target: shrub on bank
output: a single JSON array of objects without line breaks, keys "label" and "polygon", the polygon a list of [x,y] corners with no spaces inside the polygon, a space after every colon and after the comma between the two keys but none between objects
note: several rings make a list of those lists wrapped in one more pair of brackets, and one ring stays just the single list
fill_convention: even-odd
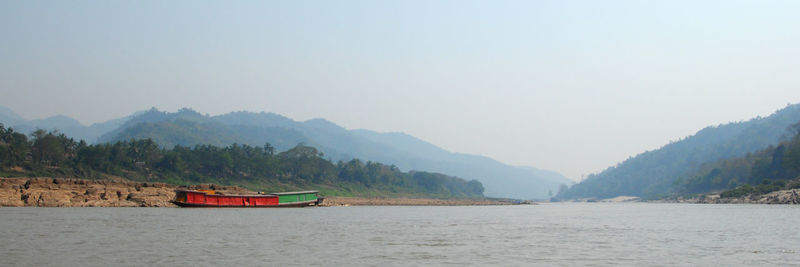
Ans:
[{"label": "shrub on bank", "polygon": [[755,191],[753,187],[749,185],[743,185],[734,189],[722,192],[719,197],[728,198],[735,198],[751,194]]}]

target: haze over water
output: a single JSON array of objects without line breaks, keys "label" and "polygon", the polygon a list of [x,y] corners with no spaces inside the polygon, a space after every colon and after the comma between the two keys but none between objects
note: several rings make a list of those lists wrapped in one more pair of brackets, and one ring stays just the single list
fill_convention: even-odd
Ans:
[{"label": "haze over water", "polygon": [[[18,112],[17,121],[101,123],[104,135],[115,131],[107,123],[153,107],[171,112],[185,107],[215,116],[237,111],[276,113],[286,118],[273,125],[261,120],[246,126],[209,121],[205,138],[193,138],[196,128],[172,127],[164,121],[147,121],[168,130],[152,136],[179,136],[183,140],[233,140],[245,136],[264,136],[263,132],[238,132],[225,129],[276,129],[278,139],[253,141],[257,147],[287,139],[285,150],[304,143],[353,157],[361,153],[363,162],[379,162],[400,181],[414,176],[399,171],[430,171],[482,181],[485,196],[544,199],[545,194],[558,197],[561,181],[540,185],[524,183],[557,172],[574,181],[590,181],[572,188],[573,199],[700,193],[748,185],[750,191],[800,188],[800,177],[784,170],[800,171],[800,164],[786,167],[782,153],[757,153],[780,142],[770,134],[798,122],[799,114],[756,126],[724,128],[714,126],[759,117],[800,101],[800,1],[782,0],[742,1],[519,0],[367,1],[50,1],[0,1],[0,115]],[[800,266],[800,205],[704,205],[633,203],[549,203],[540,205],[448,207],[340,207],[289,209],[47,208],[0,208],[0,266],[348,266],[352,265],[611,266]],[[0,176],[20,175],[92,178],[102,175],[156,178],[181,184],[212,181],[253,186],[309,186],[310,176],[300,176],[299,160],[276,160],[282,151],[272,151],[236,163],[223,148],[217,157],[192,157],[194,170],[179,162],[180,155],[198,155],[180,148],[149,157],[112,159],[109,147],[75,146],[35,146],[34,138],[8,138],[0,146],[18,147],[0,167]],[[345,178],[334,158],[316,167],[342,195],[372,195],[375,178],[361,175],[359,162]],[[21,183],[7,191],[13,205],[33,205],[31,194],[51,201],[57,178],[37,190]],[[665,152],[617,169],[618,163],[692,135],[702,129],[717,129]],[[736,180],[691,172],[722,159],[732,159]],[[763,161],[736,158],[747,154],[772,159],[764,175],[745,180]],[[284,130],[288,118],[310,126]],[[131,190],[116,193],[120,201],[138,195]],[[619,171],[606,176],[592,176],[612,167]],[[143,154],[131,140],[129,154]],[[61,193],[65,200],[80,193],[70,190]],[[799,203],[796,190],[785,203]],[[277,162],[275,169],[235,167],[264,166]],[[418,188],[396,188],[417,196]],[[358,138],[348,130],[367,129]],[[773,182],[774,174],[788,174]]]},{"label": "haze over water", "polygon": [[548,265],[568,266],[581,265],[612,266],[624,265],[767,266],[800,266],[800,206],[732,205],[562,203],[527,206],[483,207],[345,207],[285,209],[67,208],[0,208],[0,239],[14,242],[0,242],[1,265],[18,266],[175,266],[180,264],[216,266],[401,265]]},{"label": "haze over water", "polygon": [[484,155],[505,163],[556,171],[576,181],[644,151],[654,149],[713,125],[768,115],[786,104],[800,101],[798,68],[800,40],[800,1],[584,1],[450,1],[337,1],[333,2],[271,1],[208,2],[188,1],[82,1],[76,2],[0,1],[0,106],[10,107],[28,120],[63,114],[87,124],[119,118],[153,107],[172,112],[186,106],[214,116],[240,110],[274,112],[296,120],[325,118],[349,129],[368,129],[381,132],[405,132],[453,152]]}]

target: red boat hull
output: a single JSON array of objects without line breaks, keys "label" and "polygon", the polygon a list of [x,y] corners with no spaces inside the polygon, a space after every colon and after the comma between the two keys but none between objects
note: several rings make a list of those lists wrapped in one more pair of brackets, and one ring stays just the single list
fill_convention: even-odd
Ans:
[{"label": "red boat hull", "polygon": [[267,195],[222,195],[210,194],[201,191],[185,190],[176,190],[176,198],[172,202],[177,205],[183,207],[219,207],[242,208],[277,207],[298,207],[309,206],[317,203],[317,200],[299,202],[283,203],[279,203],[279,196],[271,194]]},{"label": "red boat hull", "polygon": [[187,203],[185,202],[171,201],[175,204],[181,207],[191,207],[200,208],[204,207],[213,208],[264,208],[295,207],[302,207],[309,206],[313,205],[317,203],[316,201],[303,202],[286,204],[270,205],[262,205],[256,206],[252,205],[248,206],[242,205],[219,205],[205,204]]}]

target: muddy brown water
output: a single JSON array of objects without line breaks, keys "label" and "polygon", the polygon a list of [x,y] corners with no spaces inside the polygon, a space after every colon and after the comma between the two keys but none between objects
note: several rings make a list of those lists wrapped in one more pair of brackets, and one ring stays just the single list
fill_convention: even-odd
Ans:
[{"label": "muddy brown water", "polygon": [[438,265],[557,266],[593,265],[600,266],[667,266],[682,265],[705,266],[783,266],[800,265],[800,206],[784,205],[718,205],[627,203],[562,203],[518,206],[447,206],[443,207],[369,206],[268,209],[99,208],[0,208],[0,266],[175,266],[187,264],[205,266],[328,266],[361,265],[434,266]]}]

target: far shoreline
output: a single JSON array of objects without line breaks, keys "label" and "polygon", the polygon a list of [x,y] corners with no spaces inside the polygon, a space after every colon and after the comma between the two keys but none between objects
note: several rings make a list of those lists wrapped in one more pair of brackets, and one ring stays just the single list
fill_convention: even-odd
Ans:
[{"label": "far shoreline", "polygon": [[[8,178],[0,177],[0,207],[179,207],[171,202],[175,197],[175,189],[186,188],[164,183],[138,182],[122,179],[101,179],[95,180],[75,178],[56,178],[46,177],[24,178]],[[530,201],[518,201],[506,199],[480,198],[476,199],[445,199],[410,197],[383,198],[379,197],[352,197],[322,196],[325,198],[319,207],[354,206],[494,206],[538,204]],[[237,186],[224,186],[209,184],[188,186],[193,189],[211,189],[228,194],[256,194],[256,193]]]},{"label": "far shoreline", "polygon": [[485,199],[446,199],[424,198],[407,198],[403,197],[395,198],[377,198],[355,197],[326,197],[320,206],[324,207],[345,206],[496,206],[519,205],[535,205],[535,202],[517,202],[509,200]]},{"label": "far shoreline", "polygon": [[789,189],[776,191],[763,194],[752,194],[735,197],[722,197],[719,192],[708,193],[691,196],[674,196],[658,199],[643,199],[633,196],[620,196],[612,198],[602,199],[582,199],[558,201],[568,203],[669,203],[692,204],[759,204],[782,205],[795,205],[800,204],[800,189]]}]

